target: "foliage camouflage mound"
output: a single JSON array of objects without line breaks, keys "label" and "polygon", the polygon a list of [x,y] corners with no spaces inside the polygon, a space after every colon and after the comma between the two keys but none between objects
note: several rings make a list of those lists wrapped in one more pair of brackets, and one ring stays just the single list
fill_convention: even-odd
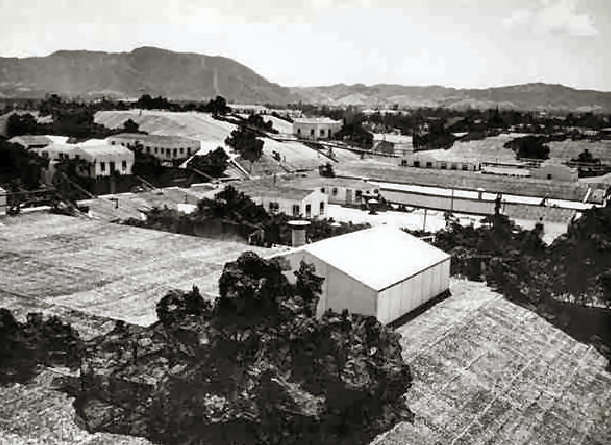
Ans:
[{"label": "foliage camouflage mound", "polygon": [[81,368],[81,390],[75,401],[77,415],[89,430],[145,436],[156,442],[170,444],[304,444],[353,444],[366,443],[401,420],[411,420],[413,414],[406,408],[403,395],[411,383],[410,369],[402,360],[398,335],[380,324],[375,318],[343,313],[326,313],[320,320],[314,317],[322,280],[314,274],[313,267],[302,263],[294,284],[289,283],[276,260],[267,261],[248,251],[235,262],[227,263],[219,282],[220,297],[212,304],[203,300],[196,288],[189,292],[174,291],[167,294],[156,307],[159,321],[147,328],[117,326],[115,331],[91,341]]},{"label": "foliage camouflage mound", "polygon": [[[567,234],[556,239],[549,247],[540,240],[541,230],[523,231],[502,214],[485,218],[480,228],[464,227],[452,218],[448,219],[446,229],[436,233],[435,245],[452,254],[451,270],[453,274],[477,280],[483,278],[511,301],[524,305],[535,311],[577,339],[594,344],[607,358],[611,358],[611,312],[609,308],[611,304],[611,206],[590,209],[571,225]],[[483,262],[486,266],[483,272],[479,265]]]},{"label": "foliage camouflage mound", "polygon": [[27,382],[37,375],[41,365],[56,365],[77,368],[79,363],[82,344],[77,333],[66,323],[54,316],[44,319],[41,313],[28,313],[26,323],[18,322],[9,310],[0,307],[0,385],[15,382]]}]

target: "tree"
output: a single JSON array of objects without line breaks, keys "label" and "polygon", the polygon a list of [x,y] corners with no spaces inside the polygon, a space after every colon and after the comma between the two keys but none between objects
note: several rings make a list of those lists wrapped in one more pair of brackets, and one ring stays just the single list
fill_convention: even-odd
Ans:
[{"label": "tree", "polygon": [[16,136],[27,135],[40,134],[39,130],[39,126],[37,121],[35,117],[31,114],[22,114],[14,113],[7,119],[7,124],[6,131],[9,138]]},{"label": "tree", "polygon": [[215,115],[223,115],[229,113],[232,109],[227,106],[225,98],[221,96],[216,96],[216,98],[210,100],[206,106],[204,107],[203,111],[211,113]]},{"label": "tree", "polygon": [[256,133],[244,126],[240,126],[240,128],[231,132],[230,136],[226,138],[225,143],[235,149],[240,155],[244,159],[250,162],[250,169],[252,172],[252,164],[262,158],[264,142],[256,137]]},{"label": "tree", "polygon": [[133,120],[131,119],[127,119],[123,124],[123,130],[128,133],[139,133],[139,124]]},{"label": "tree", "polygon": [[188,166],[211,176],[217,178],[222,177],[226,168],[227,168],[229,158],[222,147],[218,146],[215,150],[209,152],[202,156],[198,155],[195,156],[189,161]]},{"label": "tree", "polygon": [[530,135],[514,139],[504,144],[504,147],[513,149],[516,153],[518,159],[524,158],[531,159],[548,159],[550,150],[548,145],[545,144],[546,140],[545,136],[532,136]]}]

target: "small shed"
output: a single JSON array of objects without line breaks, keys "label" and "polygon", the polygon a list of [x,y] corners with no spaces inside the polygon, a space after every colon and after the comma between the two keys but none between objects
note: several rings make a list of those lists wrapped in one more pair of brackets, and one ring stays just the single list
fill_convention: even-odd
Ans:
[{"label": "small shed", "polygon": [[382,323],[389,323],[414,310],[449,288],[450,256],[441,250],[419,239],[396,228],[381,226],[335,237],[302,246],[279,256],[284,259],[283,267],[288,278],[294,280],[293,272],[298,269],[301,261],[314,264],[317,274],[325,279],[317,311],[318,317],[330,309],[338,313],[346,309],[353,313],[374,316]]},{"label": "small shed", "polygon": [[329,204],[350,205],[359,205],[364,203],[363,196],[370,194],[377,194],[380,188],[375,184],[369,183],[363,180],[339,178],[334,178],[324,183],[324,186],[320,188],[320,191],[328,196]]}]

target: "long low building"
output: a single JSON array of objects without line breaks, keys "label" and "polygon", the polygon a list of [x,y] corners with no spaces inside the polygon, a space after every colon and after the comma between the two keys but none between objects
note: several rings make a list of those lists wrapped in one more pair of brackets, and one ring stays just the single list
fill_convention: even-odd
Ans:
[{"label": "long low building", "polygon": [[170,162],[176,160],[184,160],[195,154],[200,148],[201,144],[199,140],[179,136],[157,135],[150,135],[134,133],[124,133],[108,137],[107,140],[112,145],[120,145],[132,149],[140,148],[142,152],[153,156],[162,161]]},{"label": "long low building", "polygon": [[322,285],[322,292],[317,309],[318,317],[328,310],[336,312],[347,310],[353,313],[374,316],[382,323],[389,323],[416,309],[449,288],[450,266],[450,256],[441,250],[401,230],[385,226],[381,226],[335,237],[302,246],[290,252],[278,256],[289,280],[294,280],[293,272],[299,268],[301,261],[314,264],[317,274],[325,279]]}]

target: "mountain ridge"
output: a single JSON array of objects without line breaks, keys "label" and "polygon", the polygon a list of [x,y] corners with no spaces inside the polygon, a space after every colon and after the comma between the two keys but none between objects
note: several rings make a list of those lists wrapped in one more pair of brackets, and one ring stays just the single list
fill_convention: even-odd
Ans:
[{"label": "mountain ridge", "polygon": [[419,107],[474,108],[484,109],[497,107],[506,109],[593,112],[611,113],[611,92],[588,89],[578,89],[558,84],[548,84],[540,82],[485,88],[457,88],[438,85],[410,86],[393,83],[380,83],[369,85],[361,83],[303,87],[284,87],[268,80],[247,66],[227,57],[202,55],[194,52],[179,52],[153,46],[142,46],[126,52],[111,52],[96,50],[58,50],[45,57],[13,58],[0,58],[0,97],[41,97],[49,93],[83,97],[109,96],[117,98],[138,97],[143,94],[162,95],[174,99],[206,100],[217,95],[225,96],[229,102],[284,105],[299,102],[317,105],[341,106],[354,105],[372,108],[400,107],[415,108]]}]

